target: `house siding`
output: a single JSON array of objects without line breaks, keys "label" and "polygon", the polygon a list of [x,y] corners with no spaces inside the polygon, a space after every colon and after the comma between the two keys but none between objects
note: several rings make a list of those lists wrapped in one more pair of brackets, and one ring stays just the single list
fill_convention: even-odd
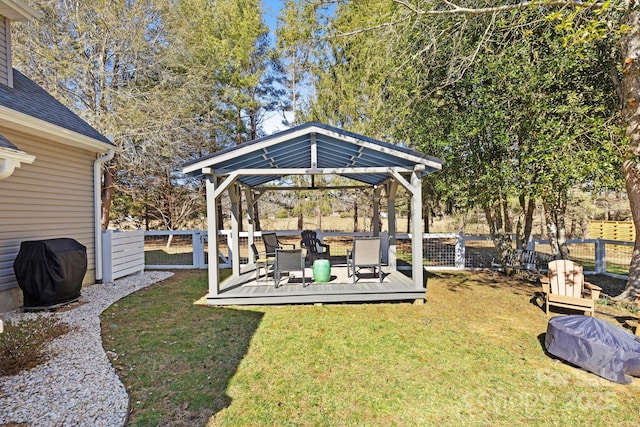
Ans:
[{"label": "house siding", "polygon": [[12,85],[12,68],[11,61],[10,30],[10,21],[5,17],[0,14],[0,84],[11,87]]},{"label": "house siding", "polygon": [[25,164],[16,170],[12,176],[0,182],[0,311],[18,307],[22,302],[15,299],[22,296],[15,291],[17,284],[13,270],[13,262],[19,250],[21,241],[64,237],[73,238],[87,247],[88,269],[83,284],[93,283],[95,279],[93,185],[93,165],[96,158],[95,153],[48,141],[41,140],[5,129],[0,124],[0,133],[4,135],[22,150],[36,156],[35,162],[29,165]]}]

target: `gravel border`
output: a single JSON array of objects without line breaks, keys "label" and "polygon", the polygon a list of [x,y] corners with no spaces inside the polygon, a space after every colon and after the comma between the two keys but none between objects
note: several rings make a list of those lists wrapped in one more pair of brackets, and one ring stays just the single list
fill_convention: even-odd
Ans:
[{"label": "gravel border", "polygon": [[119,279],[114,282],[83,287],[80,302],[72,308],[55,312],[23,312],[19,310],[1,314],[2,318],[14,322],[40,316],[52,316],[70,325],[72,331],[53,341],[49,347],[51,357],[47,362],[21,374],[9,377],[0,377],[0,424],[23,423],[35,426],[124,426],[128,419],[129,396],[105,353],[102,342],[99,316],[108,307],[126,295],[172,276],[172,272],[150,271]]}]

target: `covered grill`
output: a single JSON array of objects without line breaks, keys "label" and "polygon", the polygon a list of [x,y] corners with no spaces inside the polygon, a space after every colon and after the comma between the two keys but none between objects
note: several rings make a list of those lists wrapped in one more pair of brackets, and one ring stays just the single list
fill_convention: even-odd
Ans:
[{"label": "covered grill", "polygon": [[49,308],[76,300],[80,297],[80,291],[87,268],[87,262],[86,247],[73,239],[66,238],[53,239],[22,242],[19,252],[14,262],[14,272],[19,285],[23,292],[25,309],[32,309]]}]

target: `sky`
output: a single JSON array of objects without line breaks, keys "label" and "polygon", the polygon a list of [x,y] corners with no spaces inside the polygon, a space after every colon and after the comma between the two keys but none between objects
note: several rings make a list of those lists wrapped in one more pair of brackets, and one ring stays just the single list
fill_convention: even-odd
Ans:
[{"label": "sky", "polygon": [[[262,0],[263,18],[265,23],[268,25],[272,32],[272,40],[276,39],[275,38],[274,32],[277,24],[277,18],[284,5],[284,0]],[[280,113],[268,112],[263,123],[263,127],[266,134],[269,135],[279,131],[285,130],[288,128],[281,124],[282,119]],[[329,5],[324,13],[333,14],[335,7]],[[287,120],[292,121],[293,115],[287,112]]]},{"label": "sky", "polygon": [[283,0],[262,0],[263,16],[266,24],[274,31],[276,24],[276,19],[280,11],[283,6]]},{"label": "sky", "polygon": [[[283,0],[262,0],[263,17],[265,22],[269,27],[273,33],[275,31],[277,18],[278,15],[283,6]],[[266,134],[270,135],[279,131],[286,130],[287,128],[281,124],[282,118],[280,114],[276,112],[267,112],[263,124],[263,128]]]}]

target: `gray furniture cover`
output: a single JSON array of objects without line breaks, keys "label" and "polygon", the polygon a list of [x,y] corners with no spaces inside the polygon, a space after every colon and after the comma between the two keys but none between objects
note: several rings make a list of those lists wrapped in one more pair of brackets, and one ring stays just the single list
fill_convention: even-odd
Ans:
[{"label": "gray furniture cover", "polygon": [[627,384],[633,380],[632,376],[640,377],[640,342],[636,341],[633,335],[625,330],[591,316],[574,315],[553,317],[549,320],[545,340],[545,347],[549,353],[597,375],[620,384]]}]

